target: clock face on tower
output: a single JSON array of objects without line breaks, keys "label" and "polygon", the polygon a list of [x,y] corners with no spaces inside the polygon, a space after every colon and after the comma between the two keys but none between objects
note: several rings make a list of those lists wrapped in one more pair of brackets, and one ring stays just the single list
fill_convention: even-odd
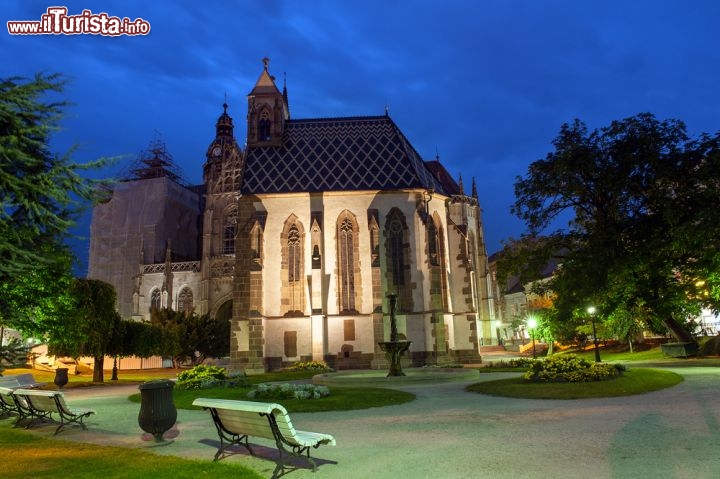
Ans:
[{"label": "clock face on tower", "polygon": [[216,157],[219,157],[221,153],[221,149],[220,146],[215,146],[212,151],[212,155]]}]

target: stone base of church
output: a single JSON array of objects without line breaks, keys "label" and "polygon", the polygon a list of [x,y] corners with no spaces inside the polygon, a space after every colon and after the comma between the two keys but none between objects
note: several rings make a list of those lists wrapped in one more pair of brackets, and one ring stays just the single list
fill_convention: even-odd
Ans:
[{"label": "stone base of church", "polygon": [[228,367],[228,372],[243,372],[246,374],[259,374],[267,371],[267,365],[266,358],[253,356],[248,352],[236,352],[231,354],[230,363]]},{"label": "stone base of church", "polygon": [[372,364],[374,355],[370,353],[366,353],[351,351],[353,352],[342,352],[336,355],[326,355],[325,358],[326,363],[334,370],[361,369],[371,369],[373,368]]},{"label": "stone base of church", "polygon": [[482,357],[476,349],[469,349],[467,350],[454,350],[450,351],[451,356],[453,357],[455,362],[459,364],[478,364],[482,362]]},{"label": "stone base of church", "polygon": [[[444,366],[454,364],[481,364],[481,355],[475,350],[452,350],[447,353],[437,354],[433,351],[413,351],[401,358],[402,367]],[[334,354],[324,354],[324,361],[335,371],[347,370],[373,369],[378,370],[386,369],[390,366],[384,353],[367,353],[351,351]],[[258,361],[252,361],[246,354],[241,357],[234,358],[231,362],[229,370],[234,371],[243,371],[247,374],[255,374],[270,371],[276,371],[291,367],[298,362],[307,362],[312,361],[312,355],[302,356],[296,361],[287,361],[280,357],[265,357]]]}]

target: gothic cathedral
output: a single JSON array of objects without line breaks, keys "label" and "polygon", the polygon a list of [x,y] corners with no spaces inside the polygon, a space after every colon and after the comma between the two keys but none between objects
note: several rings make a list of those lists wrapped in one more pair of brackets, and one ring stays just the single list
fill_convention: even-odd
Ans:
[{"label": "gothic cathedral", "polygon": [[257,371],[277,369],[299,361],[324,360],[335,369],[386,368],[387,360],[377,344],[390,338],[388,294],[395,293],[397,329],[402,338],[412,341],[407,358],[408,365],[480,362],[480,345],[495,343],[496,325],[477,191],[473,180],[471,195],[465,194],[461,178],[457,183],[437,159],[424,161],[389,116],[291,119],[286,87],[280,92],[265,60],[260,77],[248,95],[246,147],[242,150],[235,138],[233,121],[225,104],[216,124],[216,133],[207,150],[202,186],[185,185],[174,171],[172,160],[162,148],[152,148],[141,160],[131,179],[118,183],[106,201],[93,210],[88,277],[109,281],[117,289],[120,315],[145,320],[154,306],[209,315],[227,323],[231,333],[230,368]]}]

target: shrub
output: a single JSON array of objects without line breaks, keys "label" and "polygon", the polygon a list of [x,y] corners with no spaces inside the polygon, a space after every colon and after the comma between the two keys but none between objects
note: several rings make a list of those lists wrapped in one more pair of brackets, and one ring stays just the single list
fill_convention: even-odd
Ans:
[{"label": "shrub", "polygon": [[533,365],[533,364],[538,361],[536,359],[528,358],[522,357],[524,358],[520,358],[514,359],[509,360],[509,366],[512,367],[519,367],[517,368],[529,367]]},{"label": "shrub", "polygon": [[327,371],[331,369],[325,361],[308,361],[306,362],[300,362],[296,363],[288,369],[291,371]]},{"label": "shrub", "polygon": [[217,366],[198,365],[189,370],[181,372],[178,376],[178,387],[184,389],[204,389],[214,387],[233,387],[246,385],[246,381],[244,373],[228,374],[225,369]]},{"label": "shrub", "polygon": [[455,369],[464,368],[464,365],[459,363],[446,363],[444,364],[426,364],[422,367],[425,368],[446,369]]},{"label": "shrub", "polygon": [[607,363],[596,363],[585,360],[573,355],[564,355],[562,356],[552,356],[544,360],[531,360],[528,371],[522,376],[526,380],[536,382],[581,382],[598,381],[612,379],[622,374],[625,369],[623,365],[615,365]]},{"label": "shrub", "polygon": [[280,384],[275,384],[263,383],[258,385],[252,390],[247,393],[247,397],[253,399],[273,400],[294,399],[317,399],[331,395],[329,389],[325,386],[318,386],[311,384],[290,384],[286,383]]}]

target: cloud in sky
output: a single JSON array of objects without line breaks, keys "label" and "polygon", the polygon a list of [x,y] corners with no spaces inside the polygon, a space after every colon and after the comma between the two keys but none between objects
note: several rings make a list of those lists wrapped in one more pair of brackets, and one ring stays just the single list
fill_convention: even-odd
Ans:
[{"label": "cloud in sky", "polygon": [[[82,0],[63,3],[73,15],[85,9],[131,19],[141,17],[152,25],[148,36],[114,38],[91,35],[0,36],[0,76],[29,76],[39,71],[65,73],[72,81],[65,94],[73,104],[54,144],[61,152],[75,142],[81,145],[78,160],[125,154],[133,158],[159,133],[190,182],[200,183],[205,151],[214,134],[214,126],[226,94],[241,145],[245,137],[246,96],[259,76],[264,56],[271,58],[270,70],[281,82],[287,78],[292,118],[375,115],[388,112],[422,156],[428,159],[438,156],[453,175],[462,175],[466,185],[476,177],[489,252],[499,250],[501,240],[522,233],[522,224],[510,214],[515,176],[524,175],[530,162],[545,157],[562,124],[579,117],[592,129],[644,111],[685,121],[692,135],[719,130],[717,90],[720,77],[720,33],[716,25],[720,12],[720,3],[708,0],[685,1],[447,0],[367,0],[362,2],[314,1],[162,2]],[[37,20],[54,2],[21,0],[3,3],[3,20]]]}]

